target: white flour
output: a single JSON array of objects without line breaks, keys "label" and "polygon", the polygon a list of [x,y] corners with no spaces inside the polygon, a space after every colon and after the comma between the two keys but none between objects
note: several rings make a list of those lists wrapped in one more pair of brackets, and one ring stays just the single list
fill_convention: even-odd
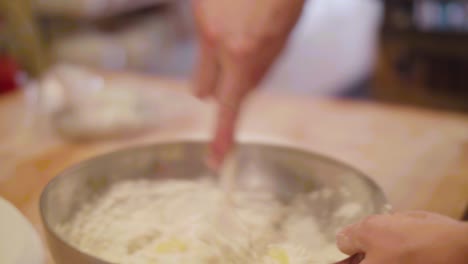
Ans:
[{"label": "white flour", "polygon": [[272,264],[324,264],[334,262],[345,258],[332,243],[326,241],[319,229],[317,222],[305,204],[316,195],[302,195],[288,205],[280,203],[270,193],[252,192],[248,193],[239,191],[234,193],[234,215],[246,232],[238,235],[224,235],[213,228],[214,213],[222,206],[223,193],[215,183],[208,180],[196,181],[176,181],[158,182],[146,180],[120,182],[114,185],[98,199],[83,206],[70,221],[58,227],[60,234],[83,251],[114,263],[133,264],[159,263],[168,264],[190,263],[235,264],[257,263]]}]

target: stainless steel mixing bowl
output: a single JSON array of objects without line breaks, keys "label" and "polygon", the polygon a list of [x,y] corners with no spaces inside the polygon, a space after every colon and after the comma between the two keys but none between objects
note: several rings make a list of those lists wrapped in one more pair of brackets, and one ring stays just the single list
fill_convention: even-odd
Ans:
[{"label": "stainless steel mixing bowl", "polygon": [[[50,249],[57,264],[68,264],[109,263],[81,251],[70,243],[56,229],[57,225],[71,219],[83,203],[97,197],[113,183],[124,180],[140,178],[147,178],[156,180],[173,179],[191,179],[211,173],[204,164],[207,148],[207,144],[200,142],[178,142],[131,148],[100,156],[83,162],[62,173],[50,182],[43,192],[40,201],[40,209]],[[319,155],[285,147],[254,144],[239,144],[238,152],[239,175],[237,179],[237,188],[256,190],[259,182],[263,182],[262,187],[271,189],[278,197],[286,202],[298,193],[326,188],[333,191],[334,195],[325,195],[317,200],[316,215],[322,228],[332,241],[337,229],[371,214],[384,212],[386,205],[386,199],[377,185],[362,173],[340,162]],[[335,212],[345,204],[349,202],[360,205],[361,210],[351,217],[337,218]]]}]

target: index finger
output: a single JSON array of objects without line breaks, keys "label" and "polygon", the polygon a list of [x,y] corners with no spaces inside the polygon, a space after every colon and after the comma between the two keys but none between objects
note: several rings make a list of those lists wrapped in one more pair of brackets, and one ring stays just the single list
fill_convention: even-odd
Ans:
[{"label": "index finger", "polygon": [[217,98],[218,100],[218,111],[217,115],[215,136],[211,148],[212,153],[211,158],[212,165],[216,168],[223,162],[225,156],[231,149],[234,143],[235,132],[243,101],[247,93],[251,88],[251,84],[249,80],[249,76],[242,70],[242,65],[229,58],[225,58],[222,64],[222,70],[221,79],[219,83]]}]

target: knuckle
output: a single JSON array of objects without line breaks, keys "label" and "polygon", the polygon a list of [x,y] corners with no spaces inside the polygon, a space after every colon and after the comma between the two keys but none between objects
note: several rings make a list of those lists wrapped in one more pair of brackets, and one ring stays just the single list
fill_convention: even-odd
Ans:
[{"label": "knuckle", "polygon": [[219,28],[213,25],[207,25],[203,27],[202,32],[204,39],[210,43],[214,43],[218,41],[220,39],[221,35]]},{"label": "knuckle", "polygon": [[234,115],[235,111],[236,113],[238,108],[239,103],[238,100],[231,98],[219,97],[218,100],[222,111],[224,115],[229,116]]},{"label": "knuckle", "polygon": [[375,228],[378,224],[380,217],[379,215],[373,215],[365,218],[361,223],[361,229],[364,229],[364,231],[366,230]]},{"label": "knuckle", "polygon": [[409,211],[407,212],[400,212],[395,214],[395,216],[405,216],[413,218],[425,219],[429,217],[431,215],[427,212],[419,211]]},{"label": "knuckle", "polygon": [[283,32],[274,27],[269,27],[265,28],[260,29],[262,30],[257,30],[252,32],[251,35],[253,35],[252,37],[256,39],[258,43],[264,43],[262,44],[268,43],[273,41],[277,42],[283,40],[281,39],[286,38],[287,34],[283,34]]},{"label": "knuckle", "polygon": [[230,40],[226,43],[226,44],[228,52],[234,57],[237,58],[245,58],[254,55],[257,50],[257,47],[256,40],[247,38],[234,38]]},{"label": "knuckle", "polygon": [[263,33],[259,35],[258,40],[263,43],[266,43],[272,41],[277,41],[280,39],[280,35],[276,31],[272,30],[267,30],[269,31],[264,31]]}]

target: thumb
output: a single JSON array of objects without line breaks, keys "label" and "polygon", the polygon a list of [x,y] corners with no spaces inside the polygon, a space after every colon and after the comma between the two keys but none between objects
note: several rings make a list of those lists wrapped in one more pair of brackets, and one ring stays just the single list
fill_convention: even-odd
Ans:
[{"label": "thumb", "polygon": [[339,250],[348,255],[353,255],[362,253],[366,253],[366,246],[368,243],[366,234],[367,230],[366,229],[367,223],[371,217],[369,217],[363,221],[349,226],[345,228],[340,232],[337,235],[336,239]]},{"label": "thumb", "polygon": [[362,247],[355,241],[354,237],[351,236],[347,230],[346,228],[344,231],[340,232],[337,236],[337,245],[340,251],[348,255],[352,255],[365,252],[364,251]]},{"label": "thumb", "polygon": [[388,235],[387,230],[395,225],[395,221],[393,221],[392,215],[374,215],[368,217],[361,221],[345,228],[337,234],[337,246],[344,254],[353,255],[359,253],[368,253],[367,251],[370,247],[375,245],[379,241],[385,241]]}]

